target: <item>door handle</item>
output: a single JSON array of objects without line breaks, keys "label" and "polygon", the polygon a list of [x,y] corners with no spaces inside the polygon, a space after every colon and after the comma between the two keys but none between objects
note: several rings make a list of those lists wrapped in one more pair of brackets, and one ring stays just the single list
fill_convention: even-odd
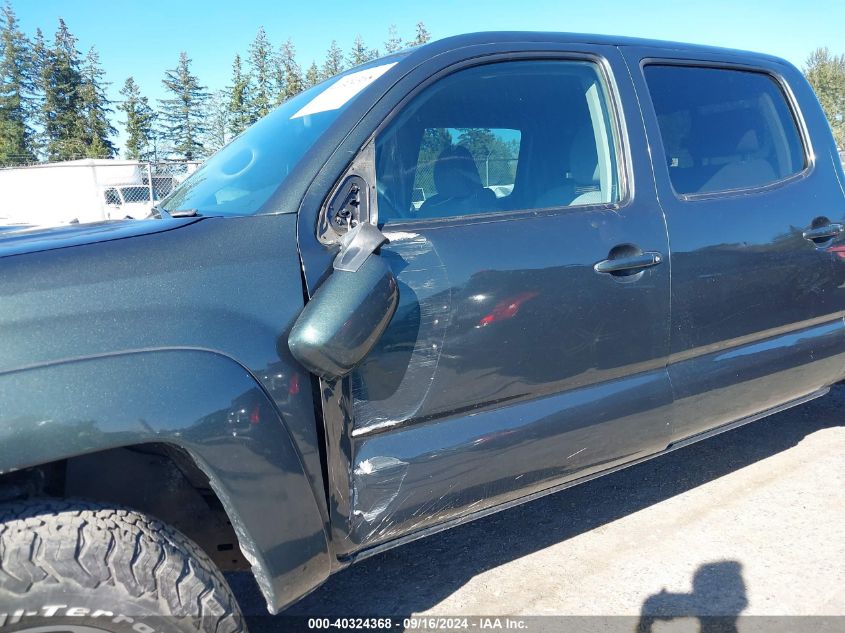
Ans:
[{"label": "door handle", "polygon": [[651,267],[662,263],[663,257],[661,253],[648,251],[633,255],[606,259],[595,264],[594,270],[599,273],[612,274],[619,274]]},{"label": "door handle", "polygon": [[842,224],[836,223],[830,223],[825,225],[807,230],[802,233],[804,238],[817,244],[828,240],[842,233],[845,228]]}]

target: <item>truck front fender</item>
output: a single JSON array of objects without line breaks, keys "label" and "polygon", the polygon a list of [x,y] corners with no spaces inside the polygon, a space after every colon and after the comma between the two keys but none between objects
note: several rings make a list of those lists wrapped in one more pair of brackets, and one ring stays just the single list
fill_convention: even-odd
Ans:
[{"label": "truck front fender", "polygon": [[214,352],[195,349],[170,349],[124,353],[38,366],[0,374],[0,473],[8,472],[97,451],[152,442],[172,444],[186,451],[206,475],[222,503],[272,613],[321,584],[330,572],[330,558],[325,525],[296,447],[276,407],[251,374],[234,360]]}]

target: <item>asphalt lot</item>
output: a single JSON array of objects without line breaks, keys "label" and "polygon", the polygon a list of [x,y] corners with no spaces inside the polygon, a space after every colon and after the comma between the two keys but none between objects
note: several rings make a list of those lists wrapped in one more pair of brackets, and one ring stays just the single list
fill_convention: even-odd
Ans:
[{"label": "asphalt lot", "polygon": [[[645,622],[653,631],[698,629],[661,628],[678,622],[649,622],[648,615],[686,615],[845,616],[845,386],[837,386],[826,397],[639,465],[376,556],[342,572],[279,617],[269,617],[249,574],[231,574],[230,580],[253,631],[287,631],[284,615],[399,616],[426,614],[480,616],[512,615],[627,616],[634,629]],[[783,630],[843,630],[845,618],[811,621],[799,618]],[[748,630],[753,618],[742,618],[738,630]]]}]

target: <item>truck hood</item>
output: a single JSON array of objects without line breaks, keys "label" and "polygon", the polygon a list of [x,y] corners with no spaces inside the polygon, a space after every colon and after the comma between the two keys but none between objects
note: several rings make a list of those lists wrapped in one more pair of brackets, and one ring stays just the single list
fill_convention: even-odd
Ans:
[{"label": "truck hood", "polygon": [[200,221],[201,217],[106,221],[84,224],[74,224],[45,227],[27,227],[13,226],[0,227],[0,257],[43,251],[127,238],[173,230]]}]

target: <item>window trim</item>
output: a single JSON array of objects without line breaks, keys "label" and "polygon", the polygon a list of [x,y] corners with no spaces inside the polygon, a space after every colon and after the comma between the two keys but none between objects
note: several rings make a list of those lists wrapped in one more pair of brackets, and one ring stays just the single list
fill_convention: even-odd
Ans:
[{"label": "window trim", "polygon": [[[777,189],[809,176],[815,167],[816,157],[806,123],[792,88],[782,75],[769,68],[725,61],[701,59],[688,59],[653,57],[646,57],[640,60],[640,73],[651,107],[653,122],[656,127],[665,171],[670,190],[676,199],[682,202],[692,202],[742,196],[755,195]],[[680,194],[675,189],[665,160],[667,156],[662,133],[658,122],[652,94],[645,75],[645,68],[650,65],[691,67],[716,70],[725,70],[743,72],[751,72],[764,75],[771,79],[779,89],[791,114],[799,136],[805,163],[803,169],[787,176],[762,185],[721,190],[717,191]]]},{"label": "window trim", "polygon": [[[617,202],[566,206],[534,207],[523,209],[492,211],[438,218],[401,218],[384,225],[384,230],[394,232],[399,229],[438,228],[459,225],[506,221],[589,210],[604,211],[619,211],[633,201],[633,176],[627,128],[620,93],[609,60],[605,57],[595,53],[542,51],[522,51],[517,53],[496,53],[459,61],[444,68],[428,77],[411,90],[395,105],[363,143],[356,156],[364,149],[375,144],[375,139],[402,113],[409,103],[430,86],[445,77],[465,69],[506,62],[539,61],[578,61],[592,63],[599,77],[603,81],[606,94],[606,107],[613,133],[619,194]],[[377,203],[370,205],[370,223],[379,224]],[[321,217],[326,213],[329,196],[321,208]],[[345,171],[338,181],[344,181]],[[377,188],[377,180],[371,185]]]}]

